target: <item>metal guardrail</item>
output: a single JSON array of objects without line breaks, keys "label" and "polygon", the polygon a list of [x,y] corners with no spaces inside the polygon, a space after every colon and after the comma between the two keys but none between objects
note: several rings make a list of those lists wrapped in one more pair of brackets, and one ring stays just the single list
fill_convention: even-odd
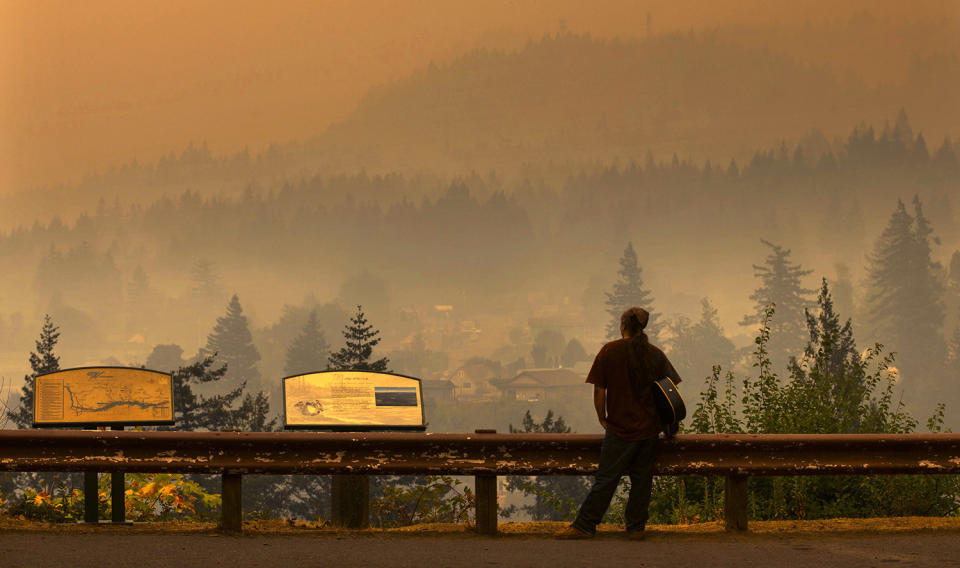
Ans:
[{"label": "metal guardrail", "polygon": [[[596,472],[602,435],[537,434],[321,433],[52,431],[20,430],[0,432],[0,471],[73,471],[222,474],[223,478],[222,527],[228,531],[241,531],[240,487],[243,474],[418,474],[473,475],[477,477],[476,512],[478,532],[496,534],[496,475],[590,475]],[[960,434],[842,435],[718,435],[682,435],[660,442],[654,473],[661,475],[717,475],[726,477],[726,527],[743,530],[747,528],[747,482],[748,476],[864,474],[960,474]]]}]

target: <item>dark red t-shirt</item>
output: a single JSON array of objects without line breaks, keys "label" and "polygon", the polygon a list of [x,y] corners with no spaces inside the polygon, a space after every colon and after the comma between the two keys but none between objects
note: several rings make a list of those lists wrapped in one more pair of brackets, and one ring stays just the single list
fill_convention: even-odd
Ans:
[{"label": "dark red t-shirt", "polygon": [[656,436],[660,428],[650,386],[656,380],[669,376],[675,383],[681,383],[681,378],[660,348],[647,344],[647,359],[653,376],[643,381],[644,386],[638,390],[633,385],[629,371],[630,344],[629,339],[620,339],[605,344],[598,353],[585,382],[606,389],[606,417],[609,429],[620,438],[630,440],[639,440]]}]

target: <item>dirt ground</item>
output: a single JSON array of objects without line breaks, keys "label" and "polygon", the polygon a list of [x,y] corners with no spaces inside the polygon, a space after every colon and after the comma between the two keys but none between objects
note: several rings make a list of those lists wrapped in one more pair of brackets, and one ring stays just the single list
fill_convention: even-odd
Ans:
[{"label": "dirt ground", "polygon": [[283,567],[294,566],[434,567],[487,566],[536,567],[587,566],[658,566],[702,568],[712,566],[808,568],[906,566],[960,566],[960,518],[899,518],[891,519],[843,519],[813,521],[753,522],[748,532],[726,533],[720,523],[650,526],[645,542],[626,541],[620,527],[602,525],[597,538],[587,541],[557,541],[552,537],[565,523],[501,523],[499,537],[482,537],[463,525],[425,525],[388,530],[355,531],[278,521],[245,523],[243,536],[224,536],[211,524],[161,523],[125,526],[56,525],[0,518],[0,568],[88,567],[169,568],[173,566]]}]

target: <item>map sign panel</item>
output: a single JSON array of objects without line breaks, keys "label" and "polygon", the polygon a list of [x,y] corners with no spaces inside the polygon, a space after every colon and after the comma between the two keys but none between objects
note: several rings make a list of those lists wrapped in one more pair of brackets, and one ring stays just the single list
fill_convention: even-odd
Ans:
[{"label": "map sign panel", "polygon": [[340,430],[410,429],[425,430],[422,402],[421,384],[419,379],[386,373],[355,371],[328,371],[283,378],[285,417],[285,426],[289,428],[310,428]]},{"label": "map sign panel", "polygon": [[106,367],[91,367],[70,369],[38,376],[35,383],[34,412],[34,426],[158,425],[174,423],[172,379],[169,374],[136,368]]}]

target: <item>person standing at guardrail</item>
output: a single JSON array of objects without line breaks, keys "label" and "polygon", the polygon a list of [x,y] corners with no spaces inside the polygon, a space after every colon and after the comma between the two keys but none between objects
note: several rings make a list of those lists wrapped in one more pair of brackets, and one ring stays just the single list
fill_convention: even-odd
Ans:
[{"label": "person standing at guardrail", "polygon": [[638,540],[643,539],[651,492],[656,443],[661,427],[651,389],[654,381],[669,376],[676,384],[682,380],[662,350],[650,344],[644,331],[650,314],[640,307],[631,307],[621,314],[620,327],[622,338],[605,344],[596,356],[586,381],[594,386],[594,404],[600,424],[606,431],[602,445],[598,469],[593,486],[581,506],[574,522],[556,537],[564,539],[587,539],[592,538],[615,493],[621,476],[625,473],[629,474],[631,486],[625,512],[627,537]]}]

